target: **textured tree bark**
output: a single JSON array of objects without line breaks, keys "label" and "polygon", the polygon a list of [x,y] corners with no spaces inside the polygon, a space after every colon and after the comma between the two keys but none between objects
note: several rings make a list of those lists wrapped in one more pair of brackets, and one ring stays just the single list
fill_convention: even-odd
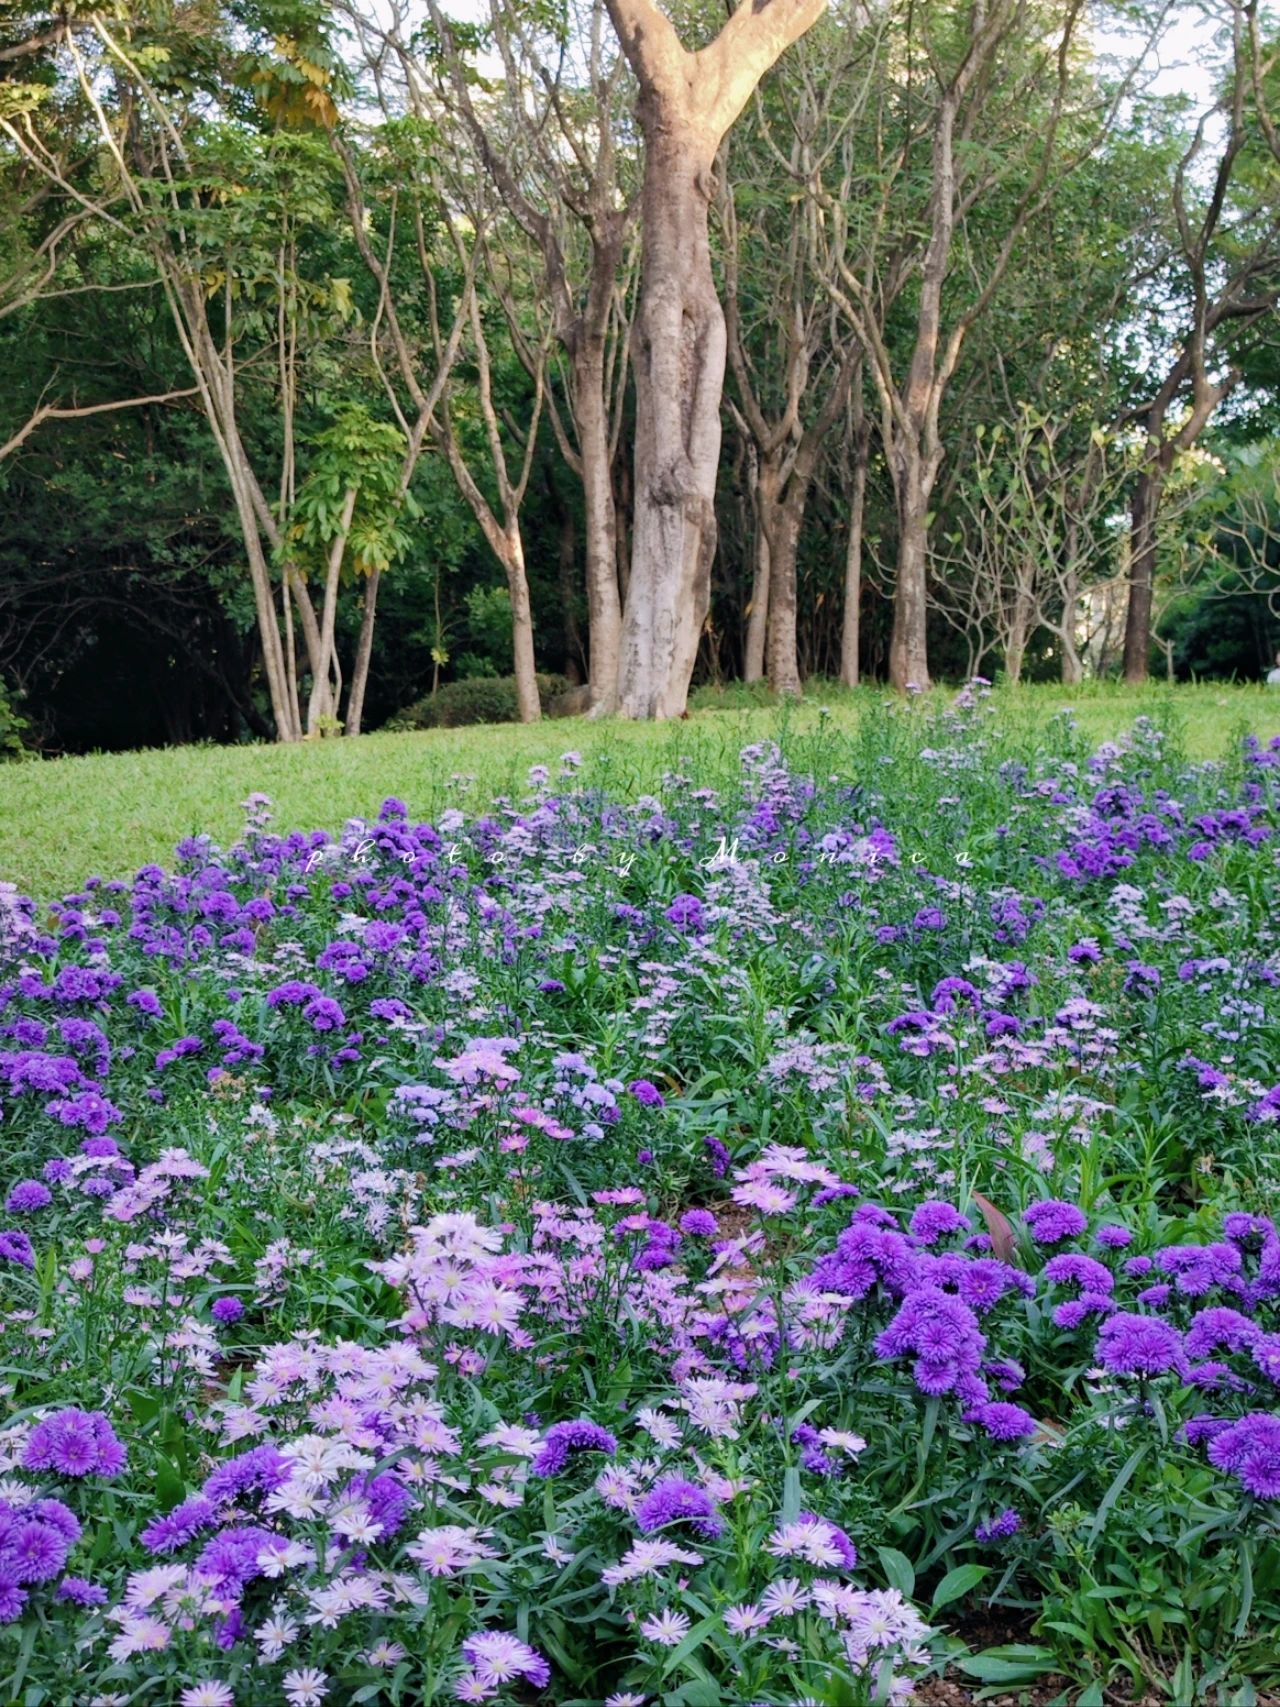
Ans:
[{"label": "textured tree bark", "polygon": [[761,472],[757,448],[748,437],[746,455],[751,502],[755,520],[753,578],[744,644],[743,679],[748,685],[762,680],[765,673],[765,652],[768,622],[771,573],[769,537],[761,518]]},{"label": "textured tree bark", "polygon": [[617,527],[612,474],[612,450],[605,384],[605,354],[603,340],[585,332],[580,348],[575,354],[575,395],[584,498],[585,552],[589,662],[588,673],[590,709],[598,715],[612,712],[617,706],[619,665],[621,653],[622,607],[619,593]]},{"label": "textured tree bark", "polygon": [[782,697],[800,698],[802,693],[797,647],[797,558],[799,534],[809,487],[807,477],[798,488],[793,485],[783,502],[774,505],[766,526],[769,534],[770,586],[768,635],[768,680],[773,692]]},{"label": "textured tree bark", "polygon": [[897,485],[897,503],[899,531],[893,626],[890,647],[890,684],[898,691],[927,688],[930,684],[927,655],[927,570],[929,481],[927,488],[918,459],[907,458],[900,469]]},{"label": "textured tree bark", "polygon": [[721,440],[720,406],[726,359],[725,325],[712,270],[707,219],[714,151],[666,101],[652,95],[641,102],[647,148],[642,199],[644,235],[640,305],[631,345],[636,397],[635,480],[630,586],[621,639],[618,709],[631,718],[671,718],[683,713],[710,596],[710,570],[716,542],[714,499]]},{"label": "textured tree bark", "polygon": [[619,676],[619,711],[630,717],[662,718],[682,716],[710,597],[710,570],[716,542],[714,499],[721,438],[720,409],[726,359],[726,327],[712,272],[708,219],[715,157],[721,141],[769,67],[822,14],[826,0],[753,0],[734,11],[713,43],[693,54],[684,49],[669,18],[650,0],[608,0],[610,15],[639,85],[637,116],[645,144],[640,295],[631,344],[636,401],[634,524]]}]

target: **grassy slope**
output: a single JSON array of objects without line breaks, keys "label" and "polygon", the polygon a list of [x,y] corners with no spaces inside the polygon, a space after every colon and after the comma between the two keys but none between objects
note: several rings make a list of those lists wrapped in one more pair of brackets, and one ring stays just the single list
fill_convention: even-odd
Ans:
[{"label": "grassy slope", "polygon": [[[461,730],[379,735],[291,747],[199,747],[80,757],[0,767],[0,876],[41,897],[65,892],[91,873],[123,876],[147,861],[166,861],[179,838],[203,830],[224,844],[234,839],[243,823],[240,802],[255,789],[273,797],[275,826],[337,829],[350,816],[372,816],[385,796],[400,796],[415,815],[430,818],[449,804],[470,805],[501,795],[522,796],[530,764],[550,764],[571,748],[585,756],[586,774],[625,798],[655,787],[666,770],[692,771],[707,783],[732,769],[740,745],[780,734],[783,713],[738,692],[714,701],[704,694],[690,721],[660,726],[563,720],[527,727],[504,725]],[[1247,728],[1267,738],[1280,731],[1280,694],[1256,687],[1150,688],[1141,692],[1092,684],[1073,691],[1045,686],[1001,691],[1002,714],[1030,727],[1071,706],[1085,732],[1098,741],[1116,736],[1139,715],[1175,716],[1193,758],[1222,757],[1234,736]],[[830,709],[830,727],[842,732],[854,729],[861,709],[884,696],[877,690],[848,691],[819,691],[788,715],[791,732],[802,736],[817,729],[819,705]]]}]

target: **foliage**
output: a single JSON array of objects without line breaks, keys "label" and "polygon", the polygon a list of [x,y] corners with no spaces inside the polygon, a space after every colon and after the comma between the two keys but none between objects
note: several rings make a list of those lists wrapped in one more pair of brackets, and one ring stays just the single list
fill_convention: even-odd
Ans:
[{"label": "foliage", "polygon": [[[389,725],[397,729],[453,728],[486,723],[510,723],[518,720],[515,678],[474,676],[445,684],[436,694],[416,702],[398,714]],[[539,674],[537,678],[540,703],[545,713],[555,695],[565,692],[569,685],[565,677]]]}]

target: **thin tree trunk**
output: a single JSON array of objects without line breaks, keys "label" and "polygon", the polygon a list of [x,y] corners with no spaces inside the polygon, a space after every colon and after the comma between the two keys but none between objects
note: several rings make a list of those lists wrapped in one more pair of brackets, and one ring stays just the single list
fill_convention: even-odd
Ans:
[{"label": "thin tree trunk", "polygon": [[362,619],[353,668],[344,733],[349,736],[356,736],[362,733],[363,708],[371,662],[376,615],[376,608],[381,572],[376,566],[370,572],[366,581]]},{"label": "thin tree trunk", "polygon": [[541,714],[536,675],[532,614],[521,534],[517,524],[508,529],[504,537],[505,550],[502,554],[512,608],[513,628],[513,656],[519,721],[526,723],[539,721]]},{"label": "thin tree trunk", "polygon": [[770,687],[778,696],[800,698],[802,691],[798,660],[797,635],[797,558],[799,533],[809,486],[808,477],[797,482],[794,474],[785,499],[772,507],[768,525],[770,565],[770,586],[768,640],[768,672]]},{"label": "thin tree trunk", "polygon": [[754,445],[748,445],[749,476],[754,514],[754,572],[744,651],[744,681],[749,684],[762,680],[765,673],[765,654],[769,615],[771,576],[770,538],[763,515],[766,485],[771,493],[776,489],[776,469],[761,469]]},{"label": "thin tree trunk", "polygon": [[927,657],[927,600],[928,492],[918,458],[908,456],[900,469],[897,492],[899,532],[893,627],[890,648],[890,683],[896,690],[925,689],[930,685]]},{"label": "thin tree trunk", "polygon": [[575,385],[579,446],[584,497],[586,590],[588,611],[588,664],[589,708],[598,715],[613,712],[617,705],[622,628],[622,606],[619,592],[617,522],[613,491],[611,441],[605,391],[604,349],[601,341],[586,337],[575,362]]},{"label": "thin tree trunk", "polygon": [[338,531],[330,545],[318,641],[318,656],[313,662],[313,676],[308,708],[308,734],[313,735],[320,731],[324,721],[336,719],[339,701],[340,679],[337,674],[335,639],[337,603],[342,562],[358,496],[357,488],[349,487],[345,495]]},{"label": "thin tree trunk", "polygon": [[853,482],[852,486],[849,533],[846,547],[840,677],[843,685],[856,688],[860,682],[860,617],[865,503],[869,449],[869,432],[862,424],[860,402],[855,420]]},{"label": "thin tree trunk", "polygon": [[1123,658],[1123,678],[1127,684],[1140,684],[1148,680],[1152,612],[1157,551],[1156,526],[1164,482],[1164,472],[1157,461],[1151,460],[1138,476],[1131,505],[1131,532],[1128,606],[1126,615]]}]

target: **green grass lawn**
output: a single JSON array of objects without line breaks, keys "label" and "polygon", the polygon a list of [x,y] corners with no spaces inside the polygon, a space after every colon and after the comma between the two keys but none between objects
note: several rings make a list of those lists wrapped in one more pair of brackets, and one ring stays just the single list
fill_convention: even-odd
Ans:
[{"label": "green grass lawn", "polygon": [[[656,788],[665,772],[678,771],[709,783],[733,771],[741,745],[782,734],[805,745],[823,729],[824,756],[836,763],[840,739],[853,733],[865,708],[885,701],[883,690],[832,688],[813,689],[802,705],[785,710],[743,690],[698,694],[689,720],[658,726],[577,719],[332,740],[295,746],[192,747],[56,759],[0,767],[0,876],[43,898],[70,890],[88,875],[121,876],[150,861],[166,862],[179,839],[202,830],[224,845],[236,838],[244,817],[239,803],[253,790],[272,796],[275,828],[339,828],[350,816],[371,816],[389,794],[403,798],[414,815],[429,818],[449,804],[475,806],[499,796],[523,797],[530,764],[556,764],[568,749],[584,755],[584,775],[624,799]],[[1000,717],[1027,734],[1069,707],[1088,736],[1099,741],[1119,735],[1139,714],[1174,719],[1193,758],[1222,757],[1236,736],[1248,730],[1267,738],[1280,731],[1280,694],[1255,686],[1149,687],[1141,691],[1093,683],[1073,690],[1044,686],[999,690]],[[950,697],[937,689],[932,702]]]}]

